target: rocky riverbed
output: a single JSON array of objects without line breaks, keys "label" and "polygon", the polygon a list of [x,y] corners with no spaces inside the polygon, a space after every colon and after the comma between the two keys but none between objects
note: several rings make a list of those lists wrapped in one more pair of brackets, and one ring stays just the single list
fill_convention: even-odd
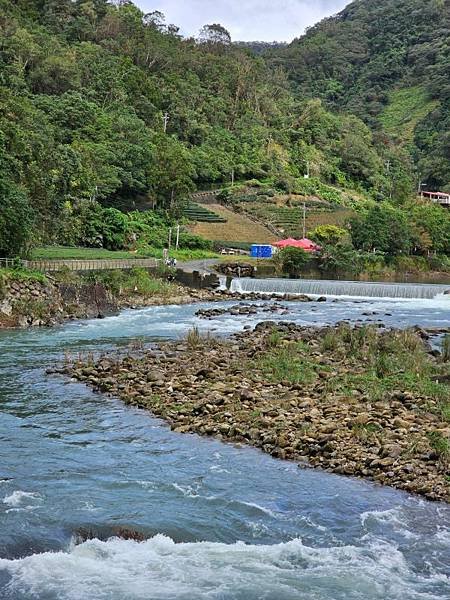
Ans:
[{"label": "rocky riverbed", "polygon": [[125,402],[148,410],[164,419],[178,432],[215,436],[220,439],[253,445],[278,458],[298,461],[302,465],[321,468],[330,472],[365,478],[422,495],[429,499],[450,501],[449,455],[450,451],[450,365],[415,331],[389,331],[372,326],[354,327],[343,325],[319,329],[299,327],[293,324],[266,322],[258,325],[254,331],[241,333],[228,340],[201,337],[195,330],[180,342],[163,343],[151,350],[125,356],[87,357],[74,363],[70,361],[58,371],[84,382],[98,390],[119,397]]},{"label": "rocky riverbed", "polygon": [[284,315],[288,314],[289,310],[283,305],[279,303],[265,304],[261,305],[242,302],[242,303],[228,307],[222,307],[207,309],[201,309],[196,312],[194,316],[210,320],[224,315],[239,316],[244,316],[257,315],[263,313],[268,313]]}]

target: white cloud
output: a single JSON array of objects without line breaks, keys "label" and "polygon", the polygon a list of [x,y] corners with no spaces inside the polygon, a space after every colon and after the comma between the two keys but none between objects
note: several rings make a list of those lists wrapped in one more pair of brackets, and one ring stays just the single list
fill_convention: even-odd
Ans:
[{"label": "white cloud", "polygon": [[233,40],[253,41],[257,40],[276,41],[290,41],[304,32],[305,28],[315,24],[324,17],[335,13],[342,9],[348,4],[350,0],[280,0],[276,1],[264,0],[134,0],[139,7],[146,12],[158,10],[165,14],[168,23],[173,23],[181,27],[181,32],[185,35],[197,35],[199,30],[204,24],[219,23],[226,27],[232,35]]}]

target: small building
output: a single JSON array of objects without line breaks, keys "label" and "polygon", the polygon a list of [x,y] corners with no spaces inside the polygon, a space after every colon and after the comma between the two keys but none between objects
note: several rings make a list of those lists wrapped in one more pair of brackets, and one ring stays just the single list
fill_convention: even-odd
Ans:
[{"label": "small building", "polygon": [[444,206],[450,206],[450,193],[438,192],[422,191],[420,196],[424,199],[429,200],[434,203],[437,203]]}]

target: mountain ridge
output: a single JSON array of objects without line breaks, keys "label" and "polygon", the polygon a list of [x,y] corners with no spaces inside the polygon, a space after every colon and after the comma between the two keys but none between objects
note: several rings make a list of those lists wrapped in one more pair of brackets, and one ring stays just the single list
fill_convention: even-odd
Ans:
[{"label": "mountain ridge", "polygon": [[[421,177],[427,180],[430,188],[450,189],[450,67],[450,2],[446,0],[360,0],[351,3],[338,14],[323,20],[294,41],[286,48],[268,52],[267,58],[273,66],[280,66],[285,69],[298,95],[305,98],[320,97],[330,109],[358,115],[375,131],[383,133],[382,115],[390,103],[390,94],[396,91],[422,85],[427,95],[425,102],[431,102],[430,108],[414,126],[414,146],[411,153]],[[401,139],[401,127],[396,136]]]}]

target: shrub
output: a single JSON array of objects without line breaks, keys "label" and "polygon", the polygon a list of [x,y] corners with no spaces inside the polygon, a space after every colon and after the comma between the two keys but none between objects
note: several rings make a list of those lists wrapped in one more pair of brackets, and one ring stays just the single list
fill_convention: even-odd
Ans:
[{"label": "shrub", "polygon": [[102,210],[102,227],[101,227],[103,242],[103,247],[110,250],[117,250],[124,249],[126,246],[125,242],[126,238],[127,221],[128,221],[127,215],[116,209],[112,208],[108,208]]},{"label": "shrub", "polygon": [[311,256],[301,248],[287,247],[277,253],[275,260],[281,267],[283,273],[285,273],[291,276],[298,276],[305,267],[311,261]]},{"label": "shrub", "polygon": [[444,437],[441,433],[437,431],[433,431],[428,434],[429,441],[430,445],[441,458],[445,460],[450,456],[450,442],[448,438]]},{"label": "shrub", "polygon": [[426,272],[429,268],[428,262],[425,257],[411,256],[398,256],[393,260],[393,265],[397,271],[404,272]]},{"label": "shrub", "polygon": [[179,242],[180,248],[183,248],[195,250],[212,250],[213,246],[213,242],[199,236],[186,232],[182,232],[180,235]]},{"label": "shrub", "polygon": [[225,203],[229,201],[232,195],[232,191],[231,188],[225,188],[220,191],[217,195],[217,199],[220,201],[225,202]]},{"label": "shrub", "polygon": [[428,262],[430,270],[436,270],[445,272],[450,273],[450,256],[444,255],[436,255],[428,257]]}]

